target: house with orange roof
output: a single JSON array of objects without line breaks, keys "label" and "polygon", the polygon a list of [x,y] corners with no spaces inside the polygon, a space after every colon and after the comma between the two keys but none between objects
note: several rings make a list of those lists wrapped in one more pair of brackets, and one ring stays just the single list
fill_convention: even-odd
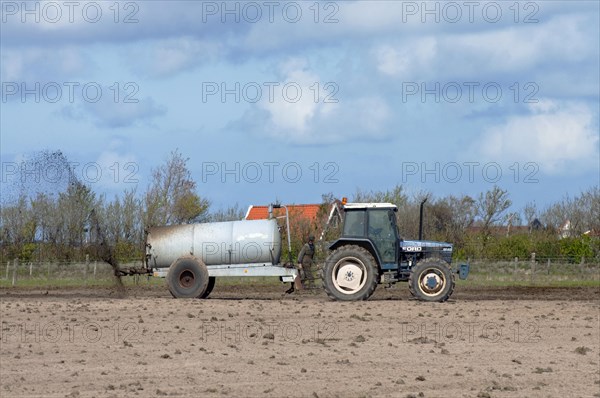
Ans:
[{"label": "house with orange roof", "polygon": [[[290,214],[296,214],[305,219],[316,222],[318,213],[321,207],[321,204],[300,204],[298,205],[286,205]],[[245,220],[251,220],[268,219],[268,210],[269,206],[262,206],[250,205],[246,213]],[[273,216],[276,217],[285,216],[285,208],[278,208],[273,210]]]},{"label": "house with orange roof", "polygon": [[[340,203],[335,202],[330,207],[326,204],[294,204],[286,205],[289,212],[290,220],[290,224],[303,224],[310,229],[309,233],[313,233],[319,236],[319,239],[323,239],[324,235],[329,227],[339,225],[342,219]],[[269,206],[263,205],[250,205],[247,211],[244,219],[249,220],[267,219],[269,216],[268,212]],[[273,216],[277,218],[285,217],[285,211],[284,207],[273,209]],[[305,226],[304,231],[308,230]]]}]

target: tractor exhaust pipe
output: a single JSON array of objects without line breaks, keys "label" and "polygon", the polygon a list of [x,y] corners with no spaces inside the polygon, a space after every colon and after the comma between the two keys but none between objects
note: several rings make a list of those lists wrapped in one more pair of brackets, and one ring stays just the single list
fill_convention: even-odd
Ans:
[{"label": "tractor exhaust pipe", "polygon": [[422,201],[420,205],[419,227],[418,239],[421,240],[422,240],[423,230],[423,216],[424,204],[427,202],[428,198],[429,197],[425,197]]}]

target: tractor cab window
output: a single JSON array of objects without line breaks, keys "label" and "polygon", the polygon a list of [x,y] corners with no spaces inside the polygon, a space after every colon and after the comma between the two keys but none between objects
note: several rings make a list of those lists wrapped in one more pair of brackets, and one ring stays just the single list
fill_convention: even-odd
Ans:
[{"label": "tractor cab window", "polygon": [[371,210],[369,213],[369,220],[368,237],[374,242],[378,249],[383,262],[388,263],[395,262],[397,232],[395,229],[394,219],[395,215],[393,211],[389,210]]},{"label": "tractor cab window", "polygon": [[365,236],[365,211],[345,211],[345,218],[343,236]]}]

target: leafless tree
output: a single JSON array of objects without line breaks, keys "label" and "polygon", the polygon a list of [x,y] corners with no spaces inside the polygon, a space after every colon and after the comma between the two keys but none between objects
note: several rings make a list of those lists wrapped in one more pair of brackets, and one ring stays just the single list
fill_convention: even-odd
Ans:
[{"label": "leafless tree", "polygon": [[590,230],[600,230],[600,190],[599,186],[594,186],[586,191],[582,192],[580,196],[571,197],[567,195],[562,200],[547,207],[542,213],[540,217],[541,221],[551,228],[558,230],[568,222],[570,225],[568,233],[578,235]]},{"label": "leafless tree", "polygon": [[407,195],[403,191],[402,185],[397,185],[390,190],[384,191],[372,191],[366,192],[359,189],[358,188],[351,201],[356,202],[372,202],[379,203],[383,202],[390,203],[394,204],[399,207],[407,203],[408,199]]},{"label": "leafless tree", "polygon": [[214,222],[242,220],[245,216],[246,210],[238,206],[240,205],[236,203],[235,205],[227,208],[223,210],[219,210],[213,213],[209,217],[210,221]]},{"label": "leafless tree", "polygon": [[482,227],[486,230],[490,227],[504,220],[506,216],[506,211],[508,210],[512,203],[508,196],[508,192],[495,185],[493,188],[485,193],[480,194],[476,203],[477,214],[480,219]]},{"label": "leafless tree", "polygon": [[28,202],[28,198],[22,193],[14,204],[2,206],[0,214],[1,225],[0,230],[0,241],[4,245],[9,245],[13,246],[14,255],[19,255],[20,248],[26,243],[33,242],[35,238],[35,220],[32,216]]},{"label": "leafless tree", "polygon": [[72,248],[84,246],[90,228],[89,221],[89,216],[91,212],[96,206],[96,195],[89,187],[79,182],[73,182],[68,187],[66,192],[59,193],[57,210],[62,220],[62,243],[67,245]]},{"label": "leafless tree", "polygon": [[428,224],[437,238],[457,243],[461,242],[468,227],[473,224],[476,216],[476,211],[475,200],[467,195],[458,197],[452,195],[438,199],[427,208],[427,216]]},{"label": "leafless tree", "polygon": [[164,164],[153,170],[152,175],[152,182],[146,194],[145,201],[146,218],[144,226],[167,225],[198,221],[202,216],[206,215],[209,205],[208,200],[201,198],[196,192],[196,185],[187,166],[187,161],[178,150],[172,151],[169,158]]},{"label": "leafless tree", "polygon": [[528,202],[523,209],[524,221],[528,224],[526,225],[531,225],[531,224],[537,216],[538,214],[537,206],[536,206],[535,202]]}]

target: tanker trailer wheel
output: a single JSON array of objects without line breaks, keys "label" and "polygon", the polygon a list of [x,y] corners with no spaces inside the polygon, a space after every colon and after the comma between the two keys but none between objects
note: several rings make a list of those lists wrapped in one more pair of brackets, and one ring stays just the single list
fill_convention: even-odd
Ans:
[{"label": "tanker trailer wheel", "polygon": [[378,271],[373,257],[368,251],[358,246],[352,245],[340,247],[330,254],[327,259],[324,266],[322,275],[324,288],[329,297],[336,300],[345,301],[367,300],[373,293],[377,285],[377,281]]},{"label": "tanker trailer wheel", "polygon": [[207,268],[202,261],[194,257],[183,257],[176,260],[170,267],[167,277],[167,281],[171,294],[176,298],[197,298],[203,296],[207,290],[209,282],[209,276]]},{"label": "tanker trailer wheel", "polygon": [[412,268],[409,278],[409,289],[412,295],[418,299],[423,301],[438,302],[444,302],[450,297],[454,289],[455,285],[454,275],[451,271],[446,262],[437,258],[430,258],[420,261],[417,265]]},{"label": "tanker trailer wheel", "polygon": [[209,277],[209,279],[206,290],[199,298],[203,299],[208,297],[214,288],[216,281],[216,277]]}]

